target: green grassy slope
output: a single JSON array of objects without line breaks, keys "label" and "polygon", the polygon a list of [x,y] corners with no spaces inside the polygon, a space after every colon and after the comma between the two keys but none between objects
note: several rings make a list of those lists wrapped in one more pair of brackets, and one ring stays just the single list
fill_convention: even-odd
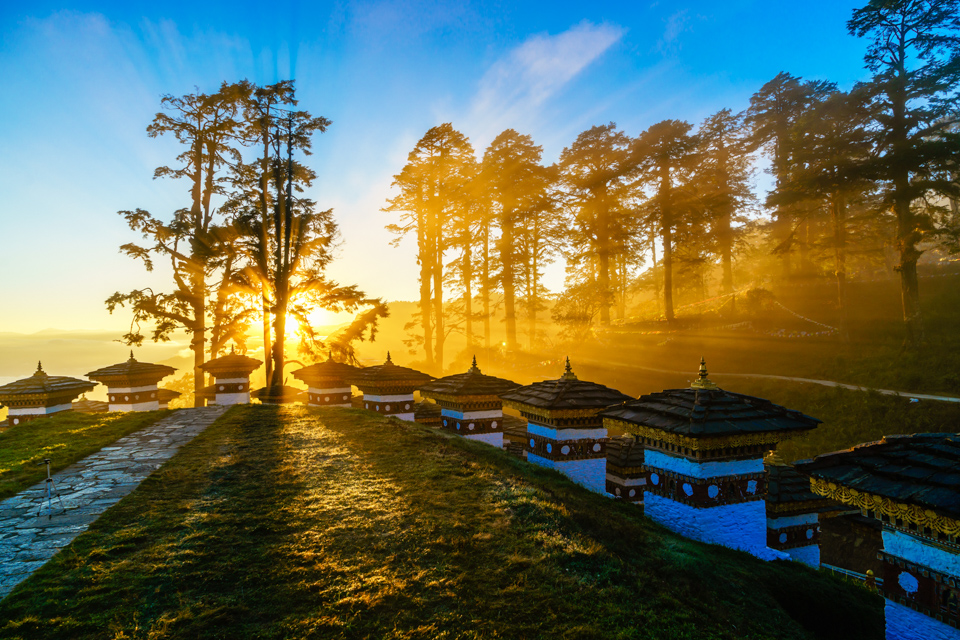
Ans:
[{"label": "green grassy slope", "polygon": [[167,415],[168,411],[83,414],[70,411],[57,414],[18,425],[0,432],[0,499],[4,499],[46,478],[46,468],[37,464],[50,457],[52,471],[56,472],[114,442],[124,436],[141,429]]},{"label": "green grassy slope", "polygon": [[882,600],[876,595],[794,563],[764,563],[745,554],[682,539],[647,521],[636,507],[589,493],[552,472],[528,465],[490,447],[359,410],[234,407],[0,604],[0,638],[659,638],[882,638]]}]

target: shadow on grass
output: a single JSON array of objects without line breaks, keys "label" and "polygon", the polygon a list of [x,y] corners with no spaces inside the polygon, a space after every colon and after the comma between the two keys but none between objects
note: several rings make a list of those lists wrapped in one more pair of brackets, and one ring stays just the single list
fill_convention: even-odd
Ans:
[{"label": "shadow on grass", "polygon": [[50,638],[881,638],[882,615],[878,597],[794,565],[759,562],[748,555],[686,541],[646,521],[637,508],[592,494],[545,470],[525,464],[489,447],[359,410],[315,410],[261,406],[233,408],[0,604],[0,637]]}]

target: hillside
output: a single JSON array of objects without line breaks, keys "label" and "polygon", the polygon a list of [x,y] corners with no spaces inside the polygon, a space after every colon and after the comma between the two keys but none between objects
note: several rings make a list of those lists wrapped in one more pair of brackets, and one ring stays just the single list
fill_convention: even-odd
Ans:
[{"label": "hillside", "polygon": [[637,508],[584,491],[553,472],[536,468],[486,446],[362,411],[249,406],[233,408],[0,604],[0,638],[136,638],[805,638],[882,638],[882,599],[864,590],[794,563],[763,563],[748,555],[679,538],[642,517]]}]

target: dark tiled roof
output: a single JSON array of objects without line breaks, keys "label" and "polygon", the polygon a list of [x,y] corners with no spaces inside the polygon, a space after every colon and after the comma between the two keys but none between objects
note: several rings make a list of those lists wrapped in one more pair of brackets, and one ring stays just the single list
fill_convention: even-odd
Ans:
[{"label": "dark tiled roof", "polygon": [[797,503],[809,501],[823,501],[822,497],[815,494],[810,490],[810,478],[800,473],[791,465],[781,463],[765,464],[768,475],[768,491],[767,502],[780,504],[791,503]]},{"label": "dark tiled roof", "polygon": [[158,398],[159,402],[168,402],[177,398],[181,396],[181,392],[163,388],[159,388],[158,391]]},{"label": "dark tiled roof", "polygon": [[253,372],[263,364],[261,360],[244,355],[237,354],[231,349],[231,353],[208,361],[201,365],[200,368],[205,371],[210,373],[240,371]]},{"label": "dark tiled roof", "polygon": [[323,362],[304,367],[291,373],[294,377],[305,382],[316,379],[337,379],[344,380],[356,374],[359,370],[358,368],[348,364],[335,362],[331,358]]},{"label": "dark tiled roof", "polygon": [[415,404],[414,419],[416,422],[427,423],[439,423],[441,419],[441,407],[433,402],[422,401]]},{"label": "dark tiled roof", "polygon": [[527,435],[527,428],[528,424],[527,420],[504,413],[503,416],[503,430],[504,434],[516,440],[523,441]]},{"label": "dark tiled roof", "polygon": [[92,413],[107,412],[109,408],[107,402],[101,401],[89,400],[84,396],[72,403],[73,410],[80,413]]},{"label": "dark tiled roof", "polygon": [[496,396],[521,386],[517,383],[498,377],[482,374],[474,358],[472,367],[465,373],[442,377],[417,388],[422,394],[456,396]]},{"label": "dark tiled roof", "polygon": [[101,368],[86,374],[89,379],[104,381],[115,378],[142,376],[152,377],[158,380],[174,373],[177,369],[166,365],[140,362],[135,359],[131,350],[130,357],[127,361]]},{"label": "dark tiled roof", "polygon": [[29,377],[4,385],[0,387],[0,401],[18,396],[44,394],[49,395],[75,393],[75,395],[94,389],[97,385],[96,383],[64,376],[51,376],[43,371],[39,363],[37,371]]},{"label": "dark tiled roof", "polygon": [[545,381],[521,387],[500,395],[501,399],[514,405],[526,405],[547,410],[567,410],[601,408],[631,400],[632,398],[618,391],[596,383],[580,380],[573,374],[568,358],[565,374],[558,379]]},{"label": "dark tiled roof", "polygon": [[644,464],[644,447],[636,442],[635,438],[628,436],[619,436],[610,438],[607,443],[606,458],[609,463],[621,467],[638,467]]},{"label": "dark tiled roof", "polygon": [[392,361],[388,352],[386,363],[381,365],[356,369],[354,373],[348,377],[347,381],[359,386],[366,384],[374,384],[380,382],[407,382],[417,385],[433,380],[433,376],[408,368],[396,365]]},{"label": "dark tiled roof", "polygon": [[688,388],[668,390],[647,395],[601,412],[602,416],[655,429],[694,437],[728,435],[734,434],[807,430],[815,428],[821,421],[762,399],[717,389],[703,389]]},{"label": "dark tiled roof", "polygon": [[262,403],[269,404],[299,402],[305,401],[306,397],[306,392],[291,386],[283,385],[278,387],[265,387],[252,391],[251,395],[255,398],[259,399]]},{"label": "dark tiled roof", "polygon": [[859,445],[851,449],[822,455],[796,464],[797,469],[806,474],[866,493],[882,496],[902,503],[919,505],[955,519],[960,518],[960,434],[917,434],[909,435],[885,436],[881,441]]}]

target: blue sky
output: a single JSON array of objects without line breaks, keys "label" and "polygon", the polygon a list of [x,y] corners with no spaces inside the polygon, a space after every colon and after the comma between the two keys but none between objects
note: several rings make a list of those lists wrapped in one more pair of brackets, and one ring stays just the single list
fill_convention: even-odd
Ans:
[{"label": "blue sky", "polygon": [[[511,127],[535,137],[549,163],[586,127],[613,121],[632,136],[665,117],[697,122],[721,108],[744,109],[751,94],[780,71],[838,82],[844,89],[866,76],[862,62],[864,43],[846,34],[845,22],[859,2],[776,3],[736,0],[724,2],[495,3],[382,1],[378,2],[164,3],[0,3],[0,217],[2,236],[0,295],[7,310],[0,319],[0,331],[31,332],[42,329],[122,329],[129,317],[107,315],[102,301],[113,292],[148,286],[167,288],[165,272],[150,274],[116,251],[119,245],[136,239],[115,212],[140,206],[163,218],[186,203],[187,185],[152,179],[154,167],[173,162],[177,150],[173,141],[148,138],[144,130],[159,107],[160,95],[215,90],[221,82],[247,78],[262,84],[295,77],[302,108],[333,120],[332,127],[316,140],[311,164],[319,175],[311,195],[321,206],[334,208],[345,241],[331,275],[387,299],[415,299],[417,270],[411,245],[389,248],[390,235],[382,228],[392,219],[380,211],[409,150],[429,127],[450,121],[470,138],[479,153],[502,130]],[[563,269],[553,270],[551,284],[560,286]]]}]

